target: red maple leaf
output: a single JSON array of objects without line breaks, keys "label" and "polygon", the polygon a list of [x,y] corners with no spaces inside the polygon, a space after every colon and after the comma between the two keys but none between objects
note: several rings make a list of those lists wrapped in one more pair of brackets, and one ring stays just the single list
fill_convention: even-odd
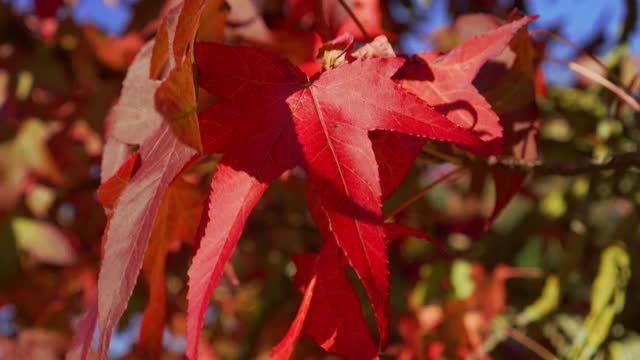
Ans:
[{"label": "red maple leaf", "polygon": [[[478,152],[478,148],[465,148],[480,155],[503,153],[502,130],[500,119],[489,104],[472,83],[483,65],[488,61],[497,56],[504,50],[520,28],[538,16],[528,16],[504,25],[484,34],[469,39],[446,54],[439,55],[435,52],[426,52],[417,54],[401,70],[395,77],[400,80],[402,86],[419,96],[452,121],[483,139],[491,144],[489,152]],[[398,134],[376,134],[374,145],[377,159],[381,166],[380,171],[386,196],[394,193],[422,147],[426,143],[424,139],[407,139]]]},{"label": "red maple leaf", "polygon": [[316,343],[327,351],[347,359],[372,359],[377,358],[377,349],[372,336],[362,313],[360,301],[347,275],[347,262],[333,239],[326,239],[319,254],[303,254],[293,258],[297,271],[294,282],[304,293],[304,297],[298,313],[289,331],[283,340],[273,351],[271,355],[272,359],[288,359],[301,331]]},{"label": "red maple leaf", "polygon": [[380,58],[357,60],[308,79],[301,71],[286,61],[268,52],[249,47],[233,47],[209,43],[197,43],[196,48],[196,62],[198,66],[201,86],[222,99],[200,113],[202,141],[205,152],[225,153],[213,178],[201,234],[202,240],[189,272],[188,356],[195,359],[204,314],[212,292],[236,244],[248,215],[270,183],[285,171],[300,165],[306,172],[308,180],[317,191],[309,195],[318,198],[334,238],[363,282],[374,307],[383,345],[386,337],[388,293],[389,284],[382,218],[382,195],[376,162],[368,131],[377,130],[392,131],[483,148],[485,144],[453,123],[416,96],[402,89],[391,78],[404,63],[402,58]]},{"label": "red maple leaf", "polygon": [[[538,68],[538,55],[525,25],[537,16],[529,16],[521,18],[514,12],[508,17],[516,21],[505,24],[503,20],[487,14],[472,14],[459,17],[452,26],[454,33],[463,40],[468,39],[450,52],[452,54],[462,47],[473,45],[476,49],[486,48],[485,53],[494,52],[493,56],[487,57],[478,64],[482,65],[490,59],[490,63],[481,68],[473,67],[479,63],[474,62],[469,66],[475,69],[472,76],[473,82],[487,100],[483,102],[493,108],[491,118],[483,118],[479,116],[477,130],[498,120],[504,131],[503,139],[504,153],[519,159],[536,160],[536,138],[539,126],[538,111],[535,101],[536,84],[535,79]],[[496,196],[494,209],[487,222],[487,226],[491,224],[519,191],[527,176],[527,172],[494,165],[490,170],[495,182]],[[448,114],[452,120],[463,126],[465,119],[454,114]],[[462,116],[464,108],[458,111]],[[495,52],[499,45],[500,52]]]},{"label": "red maple leaf", "polygon": [[309,201],[308,205],[310,213],[317,225],[325,240],[318,254],[311,253],[294,256],[293,260],[296,266],[294,284],[305,294],[296,316],[285,336],[270,354],[273,359],[289,359],[300,335],[303,333],[328,352],[338,355],[346,359],[372,359],[377,357],[377,349],[370,331],[362,313],[360,301],[347,275],[347,260],[336,243],[317,197],[309,196],[317,190],[308,184],[306,190]]},{"label": "red maple leaf", "polygon": [[[293,257],[297,269],[294,281],[304,295],[296,317],[282,340],[273,350],[270,356],[274,359],[289,359],[300,334],[303,333],[328,352],[338,355],[346,359],[377,359],[377,350],[366,322],[363,316],[360,302],[347,275],[347,261],[334,239],[317,197],[308,194],[315,191],[312,186],[307,186],[307,193],[310,200],[308,206],[311,214],[325,240],[318,254],[304,254]],[[387,223],[383,225],[386,241],[408,236],[415,236],[432,242],[442,249],[436,242],[427,235],[417,230],[399,224]]]}]

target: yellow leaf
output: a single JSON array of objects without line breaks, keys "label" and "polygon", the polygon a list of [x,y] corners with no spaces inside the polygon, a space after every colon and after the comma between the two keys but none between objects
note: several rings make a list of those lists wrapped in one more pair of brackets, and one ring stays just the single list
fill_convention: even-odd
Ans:
[{"label": "yellow leaf", "polygon": [[202,153],[202,147],[198,120],[197,107],[197,102],[191,61],[186,61],[176,66],[170,73],[168,77],[158,88],[155,95],[155,100],[156,108],[163,116],[168,123],[175,136],[182,142]]}]

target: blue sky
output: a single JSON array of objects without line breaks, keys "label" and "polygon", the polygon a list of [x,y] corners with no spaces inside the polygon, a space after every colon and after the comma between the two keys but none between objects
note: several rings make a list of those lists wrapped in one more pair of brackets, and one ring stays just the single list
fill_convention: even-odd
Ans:
[{"label": "blue sky", "polygon": [[[542,15],[532,27],[537,28],[548,29],[557,27],[562,35],[581,47],[587,44],[592,38],[594,33],[602,33],[605,37],[605,44],[601,46],[597,55],[604,56],[615,44],[620,33],[626,12],[624,0],[611,0],[607,1],[599,0],[529,0],[527,5],[530,12]],[[552,73],[555,77],[546,77],[554,83],[565,83],[573,78],[572,73],[566,70],[563,64],[547,62],[543,67],[546,73]],[[548,50],[549,55],[556,58],[567,59],[575,56],[575,51],[569,47],[556,41],[551,41]],[[637,23],[636,28],[629,41],[631,52],[636,54],[640,53],[640,31]]]},{"label": "blue sky", "polygon": [[[111,1],[116,5],[111,5],[103,0],[78,0],[77,6],[73,7],[71,15],[77,21],[83,23],[91,23],[96,25],[109,33],[120,34],[124,32],[133,14],[131,6],[136,0],[125,0]],[[0,1],[13,3],[14,7],[23,12],[30,12],[33,8],[33,0],[0,0]]]},{"label": "blue sky", "polygon": [[[532,14],[539,14],[540,18],[530,25],[530,29],[557,29],[560,34],[581,47],[587,45],[596,33],[603,33],[605,37],[605,44],[599,48],[599,55],[604,55],[614,46],[623,23],[626,10],[624,0],[526,0],[527,10]],[[432,45],[424,40],[428,34],[441,27],[451,23],[452,19],[447,11],[447,0],[411,0],[418,11],[418,15],[422,20],[413,24],[411,31],[401,38],[401,46],[409,54],[431,49]],[[547,62],[542,65],[549,83],[561,85],[571,83],[575,76],[561,63]],[[547,51],[550,57],[567,60],[576,57],[575,50],[557,41],[550,41]],[[637,25],[629,41],[632,54],[640,54],[640,32]],[[393,9],[393,15],[400,19],[407,16],[399,6]],[[509,4],[513,1],[503,0],[503,4]]]},{"label": "blue sky", "polygon": [[[527,0],[526,4],[530,13],[542,16],[531,25],[531,29],[558,29],[560,34],[580,46],[584,46],[592,39],[594,34],[600,32],[605,34],[605,44],[600,49],[599,55],[605,55],[615,43],[625,16],[625,0]],[[448,24],[452,21],[447,11],[448,0],[411,0],[417,10],[420,21],[414,22],[410,31],[402,36],[400,44],[404,51],[410,54],[430,49],[432,45],[425,41],[426,36],[435,30]],[[74,7],[71,14],[77,21],[93,23],[109,33],[120,34],[126,29],[132,15],[131,5],[137,0],[124,0],[114,1],[115,5],[108,5],[102,0],[79,0],[78,5]],[[556,84],[569,84],[574,78],[573,74],[562,64],[546,62],[543,66],[549,82]],[[553,58],[569,60],[576,55],[573,49],[557,41],[550,41],[547,54]],[[640,54],[640,31],[635,30],[629,42],[632,53]],[[0,0],[12,2],[20,10],[29,12],[32,8],[33,0]],[[408,14],[400,5],[392,8],[392,13],[398,20],[408,19]],[[504,4],[510,4],[512,0],[498,0]]]}]

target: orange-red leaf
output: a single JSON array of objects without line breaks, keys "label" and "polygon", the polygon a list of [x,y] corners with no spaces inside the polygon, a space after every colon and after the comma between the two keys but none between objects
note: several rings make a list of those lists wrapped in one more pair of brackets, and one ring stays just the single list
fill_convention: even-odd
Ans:
[{"label": "orange-red leaf", "polygon": [[225,23],[228,14],[225,1],[221,0],[213,0],[207,2],[202,10],[199,27],[197,31],[196,39],[199,41],[212,42],[224,42],[224,37]]},{"label": "orange-red leaf", "polygon": [[153,48],[150,64],[149,75],[150,79],[160,79],[162,71],[168,59],[169,53],[169,39],[168,22],[167,18],[164,18],[159,28],[155,38],[155,44]]},{"label": "orange-red leaf", "polygon": [[[185,144],[201,152],[202,148],[200,132],[197,115],[197,95],[192,62],[192,52],[191,44],[195,39],[199,26],[203,31],[200,36],[208,40],[222,41],[224,36],[224,21],[226,17],[222,0],[185,0],[183,4],[175,24],[175,33],[171,33],[170,27],[167,19],[174,21],[171,13],[160,28],[160,39],[163,43],[153,49],[158,52],[158,59],[165,57],[165,51],[168,52],[168,44],[172,40],[173,58],[170,64],[176,64],[170,71],[167,77],[158,88],[155,94],[155,107],[168,123],[175,136]],[[152,62],[152,73],[159,65]]]},{"label": "orange-red leaf", "polygon": [[106,357],[112,332],[125,309],[143,263],[143,257],[163,195],[169,184],[196,153],[176,139],[164,123],[152,136],[141,145],[139,153],[141,165],[119,197],[107,230],[104,255],[98,281],[98,316],[100,327],[99,355]]},{"label": "orange-red leaf", "polygon": [[139,153],[136,152],[125,161],[118,170],[117,173],[101,184],[97,191],[97,195],[98,199],[108,212],[114,209],[117,201],[130,179],[139,167],[140,165],[140,158]]},{"label": "orange-red leaf", "polygon": [[183,241],[190,241],[195,235],[202,210],[203,195],[197,186],[187,182],[181,178],[177,178],[169,186],[164,196],[156,217],[148,248],[144,257],[143,270],[149,289],[149,297],[141,325],[139,347],[143,353],[157,358],[161,355],[162,345],[162,337],[164,329],[166,309],[165,280],[165,264],[170,248]]},{"label": "orange-red leaf", "polygon": [[176,137],[185,144],[201,152],[202,148],[197,112],[196,88],[195,90],[193,71],[191,62],[185,61],[175,67],[169,74],[167,78],[158,88],[155,94],[155,101],[157,110],[161,113]]},{"label": "orange-red leaf", "polygon": [[[211,41],[219,41],[223,40],[224,28],[224,24],[226,17],[226,12],[224,8],[224,2],[221,0],[184,0],[181,12],[178,18],[173,43],[173,54],[178,65],[183,61],[187,51],[191,52],[190,47],[195,38],[198,28],[203,29],[202,40]],[[201,21],[203,14],[206,17]]]}]

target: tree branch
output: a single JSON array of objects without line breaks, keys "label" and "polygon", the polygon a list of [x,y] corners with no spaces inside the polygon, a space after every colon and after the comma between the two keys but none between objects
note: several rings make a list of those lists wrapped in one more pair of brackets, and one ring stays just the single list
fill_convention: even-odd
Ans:
[{"label": "tree branch", "polygon": [[549,163],[541,161],[534,161],[522,160],[511,157],[491,157],[487,158],[487,164],[491,166],[498,165],[510,168],[534,173],[538,175],[574,175],[598,172],[603,170],[624,169],[632,167],[640,168],[640,152],[629,152],[615,155],[608,160],[603,162],[595,162],[592,160],[578,160],[570,162],[554,163]]},{"label": "tree branch", "polygon": [[433,181],[422,189],[414,194],[408,199],[391,211],[385,216],[385,222],[393,221],[393,217],[409,206],[413,203],[420,199],[428,192],[436,186],[442,182],[448,179],[457,174],[461,173],[465,168],[463,167],[459,167],[444,174],[438,178]]}]

